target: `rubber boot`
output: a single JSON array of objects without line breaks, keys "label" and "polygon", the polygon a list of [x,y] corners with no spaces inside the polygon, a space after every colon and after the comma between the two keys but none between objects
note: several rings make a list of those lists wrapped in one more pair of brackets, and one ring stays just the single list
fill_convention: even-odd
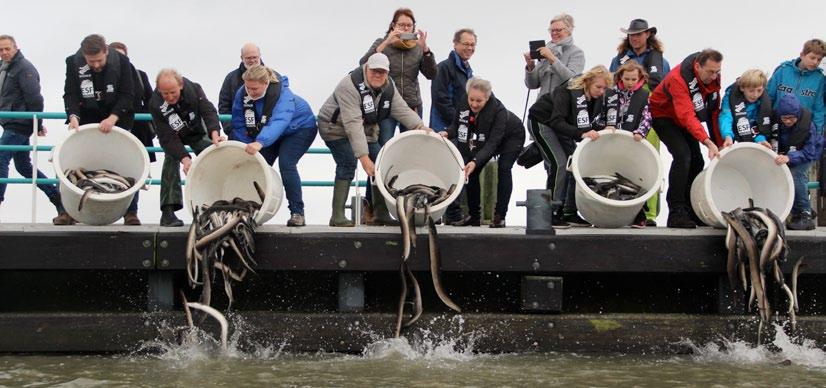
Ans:
[{"label": "rubber boot", "polygon": [[373,221],[372,225],[389,226],[398,226],[399,222],[393,219],[390,215],[387,208],[385,200],[378,188],[374,185],[371,185],[373,205]]},{"label": "rubber boot", "polygon": [[353,227],[354,223],[346,218],[345,213],[345,205],[348,198],[350,184],[350,180],[344,180],[336,179],[334,183],[334,189],[332,203],[332,216],[329,222],[329,226],[342,227]]},{"label": "rubber boot", "polygon": [[176,227],[183,226],[183,221],[176,217],[175,212],[173,205],[165,205],[161,207],[162,215],[159,223],[161,227]]}]

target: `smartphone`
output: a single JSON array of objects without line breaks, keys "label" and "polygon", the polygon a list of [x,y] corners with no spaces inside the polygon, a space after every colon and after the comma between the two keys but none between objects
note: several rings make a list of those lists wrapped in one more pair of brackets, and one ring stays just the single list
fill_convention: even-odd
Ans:
[{"label": "smartphone", "polygon": [[541,56],[537,50],[543,47],[545,47],[546,43],[544,40],[536,40],[534,41],[529,41],[529,48],[530,58],[535,59],[542,59],[543,57]]},{"label": "smartphone", "polygon": [[414,33],[403,33],[398,37],[402,40],[417,40],[418,38],[418,36]]}]

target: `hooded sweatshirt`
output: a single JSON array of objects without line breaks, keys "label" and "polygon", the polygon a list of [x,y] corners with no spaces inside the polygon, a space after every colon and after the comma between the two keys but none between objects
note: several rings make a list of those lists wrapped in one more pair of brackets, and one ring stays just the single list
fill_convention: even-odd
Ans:
[{"label": "hooded sweatshirt", "polygon": [[[823,145],[823,140],[822,136],[818,135],[813,120],[810,121],[809,128],[799,128],[801,124],[801,118],[805,115],[810,115],[807,109],[802,107],[797,97],[790,94],[784,94],[778,100],[775,111],[779,124],[779,149],[781,154],[784,153],[789,157],[788,167],[793,167],[819,159]],[[799,120],[791,127],[786,127],[779,118],[787,115],[795,115]],[[798,131],[808,131],[808,136],[803,135]],[[805,136],[805,140],[796,140],[795,137],[801,138]]]}]

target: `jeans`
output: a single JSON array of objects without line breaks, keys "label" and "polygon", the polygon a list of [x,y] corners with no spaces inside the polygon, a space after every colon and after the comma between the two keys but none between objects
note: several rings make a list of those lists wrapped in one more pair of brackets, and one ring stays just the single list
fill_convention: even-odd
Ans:
[{"label": "jeans", "polygon": [[[336,164],[335,177],[336,180],[343,180],[352,181],[355,176],[355,172],[358,162],[354,155],[352,148],[347,138],[324,142],[330,150]],[[378,143],[368,143],[368,150],[370,159],[373,160],[377,157],[380,147]]]},{"label": "jeans", "polygon": [[[180,181],[180,161],[168,154],[167,153],[162,164],[160,195],[160,203],[162,210],[164,206],[171,206],[175,211],[180,210],[183,206],[182,193]],[[196,136],[188,136],[180,140],[186,145],[189,145],[193,150],[195,155],[199,155],[201,152],[212,144],[202,133]]]},{"label": "jeans", "polygon": [[[18,151],[14,152],[8,151],[0,151],[0,178],[8,178],[9,168],[9,163],[13,158],[16,169],[21,176],[30,179],[32,176],[32,168],[30,155],[29,151]],[[5,130],[0,138],[0,145],[29,145],[29,138],[26,136],[11,130]],[[56,186],[52,184],[38,184],[37,187],[54,203],[59,197],[59,192]],[[0,202],[4,201],[4,196],[6,189],[6,183],[0,184]],[[38,169],[36,177],[44,179],[48,178]]]},{"label": "jeans", "polygon": [[794,184],[794,197],[792,211],[793,214],[811,211],[809,196],[808,185],[809,178],[808,175],[809,170],[813,162],[808,162],[794,167],[790,167],[790,171],[792,175]]},{"label": "jeans", "polygon": [[[401,125],[400,125],[398,121],[391,117],[389,117],[379,122],[380,131],[378,143],[381,147],[385,144],[394,136],[396,127],[398,125],[401,134],[409,129]],[[413,109],[422,118],[422,104]]]},{"label": "jeans", "polygon": [[278,160],[279,169],[291,214],[297,214],[304,215],[304,206],[302,193],[301,180],[297,167],[297,163],[310,147],[318,132],[318,127],[313,127],[300,129],[296,132],[279,138],[276,142],[271,145],[260,150],[261,155],[264,157],[268,164],[273,165],[276,159]]}]

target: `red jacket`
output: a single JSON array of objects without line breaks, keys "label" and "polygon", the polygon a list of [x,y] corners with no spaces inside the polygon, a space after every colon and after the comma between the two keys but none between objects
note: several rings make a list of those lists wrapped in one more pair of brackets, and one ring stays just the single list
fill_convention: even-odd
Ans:
[{"label": "red jacket", "polygon": [[707,124],[715,142],[719,146],[723,144],[720,137],[718,119],[720,109],[719,105],[721,84],[718,76],[711,84],[706,85],[701,82],[693,69],[693,57],[690,62],[685,61],[671,70],[651,94],[649,101],[650,110],[653,118],[668,118],[687,130],[691,135],[701,143],[710,136],[695,113],[693,101],[689,93],[688,85],[681,74],[682,67],[691,63],[693,76],[697,77],[703,99],[707,101],[711,98],[718,102],[708,107],[709,115]]}]

